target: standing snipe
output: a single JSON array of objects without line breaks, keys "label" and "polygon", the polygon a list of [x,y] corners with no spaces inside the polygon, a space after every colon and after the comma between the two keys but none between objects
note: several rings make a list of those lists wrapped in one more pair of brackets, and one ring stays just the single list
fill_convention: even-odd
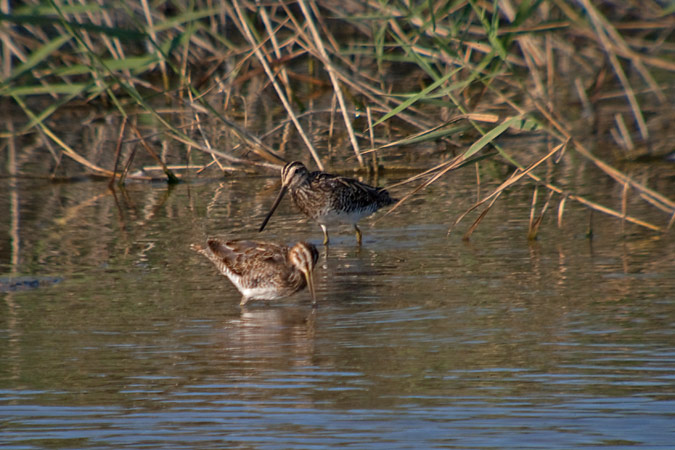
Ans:
[{"label": "standing snipe", "polygon": [[362,243],[362,235],[357,223],[360,219],[373,213],[382,207],[387,206],[395,202],[385,189],[373,187],[353,179],[338,176],[319,171],[309,172],[303,163],[295,161],[285,165],[281,173],[282,187],[269,212],[262,223],[259,231],[263,230],[286,192],[290,191],[291,198],[299,210],[320,225],[324,234],[324,245],[328,245],[329,239],[326,226],[335,223],[343,223],[352,224],[355,230],[358,244]]},{"label": "standing snipe", "polygon": [[239,240],[234,240],[223,242],[216,239],[208,239],[206,248],[199,245],[192,245],[193,249],[201,253],[211,260],[222,274],[227,276],[242,294],[241,306],[251,299],[274,300],[291,295],[308,286],[314,305],[316,300],[312,276],[312,272],[318,260],[318,253],[314,245],[300,241],[291,248],[285,246],[267,242]]}]

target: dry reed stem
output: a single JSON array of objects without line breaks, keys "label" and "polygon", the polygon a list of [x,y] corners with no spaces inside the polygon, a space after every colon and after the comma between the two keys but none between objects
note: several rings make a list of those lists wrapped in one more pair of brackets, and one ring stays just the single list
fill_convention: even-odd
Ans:
[{"label": "dry reed stem", "polygon": [[[471,236],[481,222],[491,209],[494,204],[504,191],[499,192],[479,215],[469,228],[462,238],[463,241],[469,241]],[[455,224],[450,227],[446,235],[449,236],[452,230],[457,223],[456,221]],[[474,208],[470,208],[464,215],[460,216],[460,218],[465,217],[463,216]]]},{"label": "dry reed stem", "polygon": [[[493,191],[493,192],[477,202],[471,207],[457,218],[453,225],[448,230],[448,236],[451,231],[466,215],[487,201],[493,199],[488,208],[489,209],[497,198],[508,188],[520,180],[524,176],[530,172],[557,152],[564,144],[560,144],[546,155],[533,163],[526,169],[524,170],[517,168],[512,175]],[[482,217],[488,211],[484,211],[480,218],[482,221]],[[474,225],[478,225],[474,221]]]},{"label": "dry reed stem", "polygon": [[[1,67],[3,79],[7,79],[10,75],[12,70],[12,53],[17,53],[12,51],[14,46],[10,37],[11,26],[4,22],[0,24],[0,39],[2,42],[2,56]],[[0,0],[0,11],[4,14],[10,14],[10,7],[9,0]],[[13,134],[13,130],[11,130],[9,134]]]},{"label": "dry reed stem", "polygon": [[127,116],[123,116],[122,121],[118,135],[115,151],[115,160],[114,164],[113,173],[110,179],[109,186],[108,184],[109,189],[114,189],[114,182],[117,176],[118,165],[122,147],[123,139],[127,121]]},{"label": "dry reed stem", "polygon": [[547,86],[546,90],[548,99],[547,104],[548,109],[554,109],[554,103],[555,95],[554,97],[555,76],[556,72],[555,67],[554,57],[552,40],[551,36],[547,35],[545,37],[545,43],[546,65],[547,74],[546,78],[547,82]]},{"label": "dry reed stem", "polygon": [[476,184],[476,200],[480,199],[481,185],[480,167],[478,163],[474,165],[475,170]]},{"label": "dry reed stem", "polygon": [[[119,60],[124,59],[124,52],[119,39],[115,37],[111,38],[102,33],[101,38],[110,53],[114,59]],[[103,21],[108,27],[113,28],[113,24],[107,10],[101,10],[101,20],[91,11],[86,12],[91,23],[98,25],[100,25]],[[128,68],[124,68],[122,71],[133,87],[134,81],[131,72]],[[84,3],[84,0],[79,0],[83,3]]]},{"label": "dry reed stem", "polygon": [[[209,140],[206,135],[201,124],[201,120],[199,116],[198,108],[194,108],[195,124],[203,140],[205,145],[209,150],[213,150]],[[213,162],[219,167],[221,171],[224,171],[224,168],[214,154],[210,153]],[[189,88],[187,91],[190,104],[195,105],[192,91]],[[211,164],[204,166],[196,172],[199,174]],[[188,147],[188,150],[192,147]]]},{"label": "dry reed stem", "polygon": [[[482,203],[492,196],[498,191],[501,191],[514,183],[519,179],[526,175],[538,183],[540,183],[550,190],[583,204],[592,210],[596,210],[618,218],[622,218],[622,214],[610,208],[604,206],[578,195],[565,192],[563,189],[543,180],[538,176],[531,173],[533,169],[558,151],[560,145],[547,155],[534,163],[523,172],[513,176],[503,183],[491,194],[478,203]],[[642,220],[626,215],[625,220],[655,231],[663,231],[663,228]]]},{"label": "dry reed stem", "polygon": [[425,177],[433,173],[450,164],[454,164],[457,160],[463,156],[461,155],[452,160],[440,163],[422,172],[412,176],[402,181],[385,186],[389,189],[395,188],[416,181]]},{"label": "dry reed stem", "polygon": [[[113,37],[111,43],[111,53],[115,55],[116,58],[121,59],[125,59],[125,52],[121,42],[118,37]],[[104,9],[101,12],[103,21],[107,27],[113,28],[114,24],[110,15],[108,11]],[[130,79],[131,77],[131,72],[127,69],[125,69],[125,72]],[[93,12],[91,15],[93,19]]]},{"label": "dry reed stem", "polygon": [[[392,5],[372,0],[368,0],[368,6],[385,14],[386,17],[391,17],[390,21],[390,25],[396,25],[394,29],[397,33],[401,30],[395,20],[396,18],[405,17],[409,23],[419,28],[426,25],[422,18],[410,15],[409,11],[399,9]],[[432,39],[440,37],[446,39],[450,37],[453,41],[456,41],[470,49],[479,51],[486,54],[492,52],[492,47],[485,44],[473,41],[458,41],[452,36],[452,32],[446,28],[441,26],[437,20],[435,26],[431,30],[428,26],[424,30],[424,34]],[[443,54],[444,61],[465,66],[466,62],[452,57],[446,54]],[[512,55],[507,55],[507,61],[522,66],[524,62]],[[452,14],[452,11],[456,11],[466,6],[467,2],[458,2],[452,10],[448,11],[448,15]],[[485,29],[481,27],[476,27],[471,30],[480,35],[485,35]],[[421,51],[428,53],[427,49],[415,47],[415,51]],[[510,30],[504,32],[513,32],[518,30]]]},{"label": "dry reed stem", "polygon": [[622,192],[622,196],[621,209],[622,217],[621,222],[622,234],[625,233],[625,219],[627,215],[627,195],[629,191],[630,187],[629,183],[624,183]]},{"label": "dry reed stem", "polygon": [[578,77],[576,77],[574,82],[576,90],[584,112],[584,114],[593,114],[593,106],[583,85],[583,81]]},{"label": "dry reed stem", "polygon": [[263,67],[279,98],[295,126],[297,130],[307,147],[319,170],[323,170],[323,165],[319,157],[310,140],[304,131],[289,103],[284,93],[278,83],[269,65],[265,56],[261,50],[261,45],[257,44],[251,31],[247,26],[246,20],[238,0],[232,2],[237,13],[238,19],[245,36],[254,50],[258,60]]},{"label": "dry reed stem", "polygon": [[129,172],[129,170],[134,159],[137,150],[137,146],[134,146],[131,151],[128,157],[122,172],[120,175],[118,182],[118,186],[122,187],[124,184]]},{"label": "dry reed stem", "polygon": [[[64,142],[42,121],[38,119],[37,124],[41,131],[62,149],[62,152],[80,164],[88,168],[97,174],[107,177],[113,176],[113,172],[98,166],[92,163],[80,155]],[[20,97],[13,95],[13,98],[31,120],[37,120],[35,115],[27,106]]]},{"label": "dry reed stem", "polygon": [[538,195],[539,185],[535,184],[531,203],[529,220],[528,227],[528,240],[534,240],[533,233],[535,237],[537,232],[534,232],[534,225],[536,206]]},{"label": "dry reed stem", "polygon": [[[566,194],[571,199],[583,204],[589,208],[620,219],[623,217],[621,213],[617,211],[589,200],[581,196],[565,192],[563,189],[544,181],[540,178],[532,174],[527,175],[536,182],[540,182],[549,189],[561,195]],[[665,231],[664,228],[631,216],[626,216],[625,220],[634,224],[659,232]]]},{"label": "dry reed stem", "polygon": [[[197,121],[197,128],[203,140],[206,147],[209,151],[209,153],[212,158],[212,162],[218,166],[220,170],[224,172],[225,168],[213,152],[213,149],[208,138],[204,132],[199,119],[198,115],[195,111],[195,118]],[[198,174],[208,166],[205,166],[197,172]],[[227,167],[231,169],[231,166]]]},{"label": "dry reed stem", "polygon": [[544,156],[532,163],[525,169],[520,169],[516,172],[508,179],[503,182],[500,186],[496,188],[494,192],[483,199],[480,203],[483,203],[493,196],[499,191],[502,191],[508,188],[517,182],[522,178],[527,175],[528,175],[541,164],[546,161],[554,155],[566,145],[566,143],[562,143],[557,146]]},{"label": "dry reed stem", "polygon": [[[180,100],[184,100],[184,91],[186,90],[190,93],[190,89],[184,89],[188,86],[192,84],[191,78],[188,72],[188,64],[190,45],[193,39],[188,39],[183,46],[183,51],[181,57],[180,74],[180,78],[183,85],[183,88],[179,90],[178,97],[179,95]],[[181,114],[181,122],[185,119]]]},{"label": "dry reed stem", "polygon": [[[645,187],[640,185],[638,190],[641,190],[641,196],[658,208],[670,213],[673,211],[672,207],[672,202],[659,194]],[[604,164],[595,158],[591,158],[596,164],[600,168],[611,176],[621,182],[624,178],[628,178],[608,165]],[[581,153],[588,157],[591,154],[577,141],[575,141],[575,147],[579,150],[581,146]],[[585,103],[588,107],[591,103],[588,102],[584,92],[581,99],[586,99]],[[570,135],[568,132],[561,130],[568,139]],[[560,127],[556,126],[555,121],[551,122],[560,130]],[[538,104],[537,106],[541,111],[542,109]],[[631,181],[634,186],[635,182]],[[548,118],[550,121],[550,116]],[[543,111],[544,114],[547,114]]]},{"label": "dry reed stem", "polygon": [[648,130],[640,107],[632,87],[610,43],[601,19],[599,14],[595,8],[591,5],[590,0],[580,0],[590,17],[596,29],[596,34],[605,50],[609,58],[611,64],[623,88],[639,128],[642,138],[647,140],[649,136]]},{"label": "dry reed stem", "polygon": [[[640,56],[631,50],[621,35],[611,23],[601,14],[596,9],[592,18],[597,21],[599,25],[608,37],[604,40],[603,45],[609,45],[613,52],[629,59],[641,75],[651,90],[657,97],[660,102],[664,103],[666,98],[658,84],[644,65]],[[671,28],[675,25],[675,21],[671,20],[670,24],[663,25]]]},{"label": "dry reed stem", "polygon": [[[532,178],[536,182],[541,183],[549,189],[561,195],[565,195],[571,199],[583,204],[593,210],[596,210],[605,214],[622,219],[622,214],[621,213],[575,194],[567,193],[562,189],[550,183],[544,181],[539,177],[531,173],[527,173],[528,177]],[[626,216],[625,220],[634,224],[656,231],[663,231],[665,230],[661,227],[631,216]],[[626,177],[626,182],[631,184],[630,185],[636,189],[636,185],[633,181]],[[666,209],[665,211],[670,211]]]},{"label": "dry reed stem", "polygon": [[[352,76],[345,73],[337,66],[332,66],[337,77],[352,90],[364,96],[371,104],[379,106],[385,111],[389,111],[401,103],[391,99],[389,94],[377,88],[371,84],[365,83],[356,77],[364,75],[357,72]],[[423,113],[415,111],[419,114],[414,116],[405,112],[401,112],[397,114],[397,118],[410,124],[420,129],[427,128],[431,126],[430,122],[423,121]],[[315,48],[298,40],[297,44],[314,57],[320,60],[320,56]]]},{"label": "dry reed stem", "polygon": [[[152,41],[156,43],[158,42],[153,20],[152,14],[147,0],[141,0],[141,4],[144,15],[148,24],[148,33]],[[162,77],[164,85],[164,90],[168,92],[169,84],[168,77],[166,67],[166,63],[163,57],[162,53],[159,49],[157,45],[150,44],[149,49],[154,48],[159,61],[160,70],[162,74]]]},{"label": "dry reed stem", "polygon": [[[446,162],[426,171],[421,175],[417,175],[411,178],[419,179],[419,178],[436,170],[442,169],[437,173],[407,194],[396,203],[383,215],[373,223],[377,223],[385,217],[392,213],[411,196],[424,189],[450,171],[470,163],[474,160],[482,159],[482,157],[476,158],[467,158],[465,154],[457,156],[450,161]],[[398,183],[394,187],[405,183]],[[406,180],[408,183],[410,180]]]},{"label": "dry reed stem", "polygon": [[161,166],[163,165],[157,165],[143,166],[141,171],[164,171],[164,167],[165,167],[171,170],[176,170],[187,171],[195,168],[195,166],[190,164],[173,164],[169,165]]},{"label": "dry reed stem", "polygon": [[567,199],[567,195],[563,195],[559,203],[558,212],[558,216],[557,214],[558,220],[557,219],[558,227],[558,228],[562,228],[562,223],[564,211],[565,204]]},{"label": "dry reed stem", "polygon": [[7,143],[8,157],[7,164],[10,177],[9,184],[10,190],[9,194],[10,206],[10,220],[9,235],[11,242],[11,252],[10,260],[11,272],[16,273],[20,259],[21,240],[20,227],[20,203],[18,181],[16,178],[18,174],[16,143],[14,133],[14,124],[12,120],[7,121],[8,134]]},{"label": "dry reed stem", "polygon": [[555,192],[550,190],[548,192],[547,198],[545,202],[539,215],[535,220],[530,223],[528,234],[528,240],[536,240],[540,227],[543,221],[544,216],[547,211],[552,197]]},{"label": "dry reed stem", "polygon": [[354,152],[361,167],[365,165],[354,132],[341,88],[331,61],[326,51],[311,14],[308,8],[305,0],[297,0],[300,6],[314,40],[316,46],[318,51],[321,56],[321,60],[329,76],[339,103],[343,118]]},{"label": "dry reed stem", "polygon": [[[333,71],[340,80],[354,91],[362,95],[373,104],[380,106],[383,111],[389,111],[391,108],[390,104],[392,101],[389,94],[375,87],[380,80],[368,76],[368,73],[362,71],[360,67],[355,66],[350,60],[336,51],[331,55],[340,60],[343,65],[353,72],[347,75],[338,65],[332,65]],[[305,38],[306,43],[300,40],[296,42],[300,46],[308,53],[317,59],[322,59],[316,47],[309,44],[310,40],[306,38],[306,33],[302,32],[303,27],[294,17],[286,5],[282,4],[288,15],[295,27],[297,33]],[[397,117],[419,128],[424,128],[424,125],[411,115],[401,112]],[[335,40],[327,28],[323,25],[324,33],[335,49],[339,47]],[[318,20],[321,22],[321,15],[315,14]],[[310,6],[315,10],[315,4],[311,2]],[[370,84],[361,80],[367,78]],[[418,114],[423,115],[420,111],[416,111]],[[324,4],[323,7],[327,7],[330,5]],[[399,105],[394,102],[394,106]]]},{"label": "dry reed stem", "polygon": [[[639,192],[641,197],[654,206],[670,214],[675,214],[675,204],[664,196],[631,179],[593,155],[577,140],[572,138],[571,134],[568,130],[568,126],[564,125],[564,121],[558,117],[554,118],[555,112],[549,111],[538,102],[534,101],[534,105],[544,116],[553,127],[560,132],[567,142],[572,142],[578,152],[591,161],[599,168],[613,178],[621,183],[628,182]],[[569,194],[569,198],[577,201],[591,208],[615,217],[621,217],[619,213],[609,208],[603,206],[579,196]],[[636,218],[630,217],[628,221],[656,231],[663,231],[662,228]],[[519,106],[513,103],[504,97],[500,97],[507,103],[519,112],[524,111]],[[556,192],[563,193],[561,189],[555,187]],[[537,177],[529,176],[537,181],[542,181]],[[552,185],[547,184],[550,190]]]},{"label": "dry reed stem", "polygon": [[156,160],[158,164],[162,167],[165,174],[169,183],[173,183],[178,181],[178,179],[173,172],[169,169],[167,167],[151,146],[147,143],[146,139],[142,136],[136,125],[132,123],[131,126],[141,143],[141,144],[145,149],[151,156],[152,158]]},{"label": "dry reed stem", "polygon": [[[517,35],[516,40],[521,49],[522,54],[525,56],[525,61],[529,69],[530,74],[535,84],[538,97],[545,98],[545,93],[544,84],[540,76],[538,68],[545,64],[545,54],[537,45],[532,35],[525,34],[523,35]],[[509,22],[513,22],[516,17],[516,12],[510,0],[499,0],[500,11],[505,15]]]},{"label": "dry reed stem", "polygon": [[337,101],[335,92],[334,91],[331,97],[330,116],[329,122],[328,145],[328,151],[329,155],[332,155],[332,151],[333,149],[332,144],[334,131],[335,121],[335,113],[337,106]]},{"label": "dry reed stem", "polygon": [[[437,125],[419,132],[394,141],[389,142],[376,148],[372,148],[361,153],[365,154],[403,145],[405,145],[409,142],[415,140],[463,119],[471,121],[490,123],[496,123],[500,117],[494,114],[476,113],[469,113],[467,114],[461,114],[452,118],[449,120]],[[446,164],[445,162],[440,165]]]},{"label": "dry reed stem", "polygon": [[623,119],[623,115],[619,113],[615,113],[615,120],[616,124],[621,136],[624,149],[629,150],[629,151],[634,149],[634,144],[629,132]]},{"label": "dry reed stem", "polygon": [[201,151],[210,154],[217,156],[231,162],[240,164],[253,166],[268,169],[279,170],[279,165],[239,158],[233,156],[213,149],[205,146],[200,145],[191,140],[185,139],[179,136],[173,136],[173,139],[184,144]]},{"label": "dry reed stem", "polygon": [[[595,210],[620,219],[624,218],[628,222],[656,231],[664,231],[663,228],[631,216],[621,214],[621,213],[580,196],[566,192],[562,189],[550,183],[544,181],[539,177],[531,173],[536,167],[556,153],[563,144],[560,144],[545,156],[531,164],[526,170],[522,171],[518,169],[513,174],[491,193],[475,204],[464,213],[460,215],[453,225],[449,228],[448,233],[471,211],[490,199],[496,199],[505,190],[514,184],[526,175],[535,181],[553,192],[563,195],[563,199],[559,208],[558,217],[559,227],[562,219],[562,210],[565,200],[569,198],[578,202],[588,207],[591,211]],[[487,211],[484,211],[481,215],[481,219]],[[490,207],[494,202],[494,200],[490,203]],[[549,198],[553,194],[549,193]]]},{"label": "dry reed stem", "polygon": [[[357,65],[350,59],[342,55],[339,50],[341,48],[327,26],[325,24],[315,2],[313,1],[309,4],[315,14],[317,20],[321,26],[324,35],[333,48],[331,54],[343,64],[348,69],[374,84],[379,84],[380,79],[376,77],[372,77],[366,72],[361,71],[361,67]],[[359,28],[361,32],[367,36],[371,36],[369,28],[359,27],[357,22],[350,22],[350,25]],[[322,4],[322,8],[330,10],[330,4],[324,1]],[[284,8],[288,13],[289,9],[288,6],[284,3]],[[297,23],[296,22],[296,27],[302,29]]]},{"label": "dry reed stem", "polygon": [[[267,165],[264,167],[273,167],[277,169],[279,165],[285,164],[285,159],[271,148],[264,143],[260,138],[252,134],[213,109],[208,103],[204,103],[208,110],[198,103],[191,102],[187,105],[196,110],[196,111],[212,113],[215,117],[241,140],[247,144],[255,154],[268,161],[275,163],[274,165]],[[206,148],[197,144],[187,137],[181,137],[174,133],[172,137],[176,140],[183,143],[188,143],[192,147],[200,150],[204,150],[211,154],[221,156],[233,162],[238,162],[247,164],[256,165],[256,162],[236,158],[217,151]]]},{"label": "dry reed stem", "polygon": [[[368,128],[370,143],[371,148],[374,148],[375,142],[374,132],[373,128],[372,111],[371,107],[367,105],[366,110],[367,116]],[[377,157],[377,153],[373,151],[372,156],[372,168],[376,173],[378,169]]]},{"label": "dry reed stem", "polygon": [[630,182],[631,186],[644,195],[645,200],[661,210],[670,213],[675,212],[675,202],[632,179],[595,156],[580,142],[572,137],[564,121],[558,117],[554,117],[555,112],[550,112],[536,102],[535,103],[537,108],[547,119],[564,137],[572,142],[577,152],[594,163],[597,167],[620,183]]},{"label": "dry reed stem", "polygon": [[[264,6],[260,6],[258,10],[259,10],[262,20],[270,40],[276,58],[280,60],[283,56],[281,50],[277,37],[277,33],[273,29],[267,10]],[[289,81],[287,70],[285,65],[281,65],[279,75],[285,87],[287,96],[292,97],[292,90]]]}]

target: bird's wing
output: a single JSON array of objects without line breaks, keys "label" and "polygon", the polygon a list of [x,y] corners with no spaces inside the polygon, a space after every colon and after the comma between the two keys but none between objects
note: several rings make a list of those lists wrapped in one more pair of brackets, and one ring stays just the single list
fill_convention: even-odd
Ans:
[{"label": "bird's wing", "polygon": [[240,275],[244,274],[252,267],[258,265],[279,265],[284,263],[288,250],[286,246],[266,242],[242,240],[233,240],[223,243],[217,240],[215,246],[209,242],[209,246],[214,254],[232,271]]}]

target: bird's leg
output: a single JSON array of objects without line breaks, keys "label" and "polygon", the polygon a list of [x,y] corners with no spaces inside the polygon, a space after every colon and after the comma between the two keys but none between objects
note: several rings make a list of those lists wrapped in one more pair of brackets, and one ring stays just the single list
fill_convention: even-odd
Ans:
[{"label": "bird's leg", "polygon": [[240,302],[240,306],[245,306],[249,299],[248,297],[244,296],[242,296],[242,298]]},{"label": "bird's leg", "polygon": [[323,245],[327,246],[329,243],[329,239],[326,226],[322,224],[320,224],[321,227],[323,231],[324,236]]},{"label": "bird's leg", "polygon": [[360,247],[362,243],[362,235],[361,231],[356,224],[354,224],[354,228],[356,233],[357,242]]}]

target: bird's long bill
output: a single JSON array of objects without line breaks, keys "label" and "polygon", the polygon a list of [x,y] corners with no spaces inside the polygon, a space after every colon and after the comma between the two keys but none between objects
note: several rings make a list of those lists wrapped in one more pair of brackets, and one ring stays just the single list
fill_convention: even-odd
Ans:
[{"label": "bird's long bill", "polygon": [[303,272],[305,276],[312,300],[313,305],[316,305],[316,297],[313,280],[313,275],[311,269],[307,268],[303,270]]},{"label": "bird's long bill", "polygon": [[261,228],[260,226],[259,232],[262,232],[264,229],[269,220],[281,201],[287,190],[287,186],[282,186],[269,212],[262,223]]}]

